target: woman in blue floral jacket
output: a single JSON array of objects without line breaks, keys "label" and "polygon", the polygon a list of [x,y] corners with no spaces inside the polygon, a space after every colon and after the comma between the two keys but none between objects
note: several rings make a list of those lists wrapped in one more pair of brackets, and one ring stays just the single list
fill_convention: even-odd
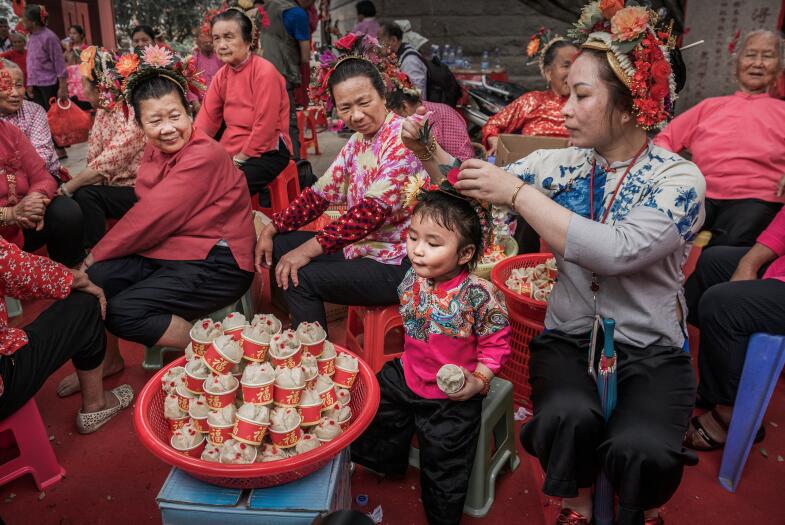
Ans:
[{"label": "woman in blue floral jacket", "polygon": [[[675,96],[672,70],[657,33],[650,28],[634,36],[640,42],[628,56],[621,53],[596,2],[585,9],[593,25],[585,30],[583,51],[571,67],[568,78],[571,94],[563,110],[573,148],[538,151],[502,169],[476,159],[463,162],[456,189],[469,196],[510,208],[525,219],[551,247],[558,261],[558,280],[549,301],[544,333],[530,342],[530,376],[534,416],[521,432],[524,448],[539,459],[546,473],[543,492],[564,499],[558,524],[588,525],[593,515],[591,489],[601,469],[606,473],[618,497],[617,523],[624,525],[662,525],[659,509],[677,491],[684,467],[697,459],[681,445],[694,404],[695,380],[688,353],[683,350],[686,334],[682,265],[703,220],[705,182],[696,165],[649,142],[645,131],[664,125]],[[615,347],[617,354],[618,405],[606,424],[593,377],[588,372],[589,347],[596,316],[616,320]],[[405,124],[402,139],[420,158],[433,179],[439,176],[439,165],[454,161],[436,145],[424,146],[417,138],[422,125],[410,120]],[[649,15],[644,8],[625,8],[621,21]],[[634,68],[643,55],[649,64],[637,74]],[[596,31],[601,21],[609,31]]]}]

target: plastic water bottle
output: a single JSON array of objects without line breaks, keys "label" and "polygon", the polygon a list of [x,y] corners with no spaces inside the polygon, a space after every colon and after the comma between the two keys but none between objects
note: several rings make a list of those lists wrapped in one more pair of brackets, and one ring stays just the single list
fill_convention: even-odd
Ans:
[{"label": "plastic water bottle", "polygon": [[500,50],[497,46],[497,48],[495,48],[495,53],[494,68],[495,70],[499,70],[503,69],[503,66],[501,60],[500,54]]},{"label": "plastic water bottle", "polygon": [[454,49],[451,49],[449,53],[449,59],[450,67],[460,67],[460,66],[456,59],[456,53]]},{"label": "plastic water bottle", "polygon": [[439,59],[441,58],[440,51],[440,46],[435,44],[434,43],[431,47],[431,58],[434,59]]},{"label": "plastic water bottle", "polygon": [[456,67],[461,68],[465,67],[465,62],[463,54],[463,50],[462,46],[458,46],[456,51],[456,55],[455,62]]},{"label": "plastic water bottle", "polygon": [[450,61],[450,58],[451,48],[449,44],[445,44],[443,50],[442,58],[442,62],[449,67],[450,66],[452,65]]},{"label": "plastic water bottle", "polygon": [[489,54],[489,53],[486,49],[484,52],[483,50],[481,65],[481,69],[484,73],[490,69]]}]

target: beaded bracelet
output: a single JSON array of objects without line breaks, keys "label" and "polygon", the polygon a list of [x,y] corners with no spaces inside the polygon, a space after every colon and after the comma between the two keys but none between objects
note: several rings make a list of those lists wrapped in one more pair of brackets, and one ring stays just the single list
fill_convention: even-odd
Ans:
[{"label": "beaded bracelet", "polygon": [[483,387],[479,394],[484,396],[487,395],[490,388],[491,379],[481,372],[475,370],[472,374],[483,382]]}]

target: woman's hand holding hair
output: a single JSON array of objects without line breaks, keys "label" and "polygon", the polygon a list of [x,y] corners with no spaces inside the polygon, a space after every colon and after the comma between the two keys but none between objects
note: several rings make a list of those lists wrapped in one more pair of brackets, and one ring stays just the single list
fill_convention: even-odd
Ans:
[{"label": "woman's hand holding hair", "polygon": [[458,180],[454,187],[462,194],[482,201],[486,201],[496,205],[511,206],[511,199],[517,188],[523,183],[519,178],[490,163],[477,159],[468,159],[462,163]]}]

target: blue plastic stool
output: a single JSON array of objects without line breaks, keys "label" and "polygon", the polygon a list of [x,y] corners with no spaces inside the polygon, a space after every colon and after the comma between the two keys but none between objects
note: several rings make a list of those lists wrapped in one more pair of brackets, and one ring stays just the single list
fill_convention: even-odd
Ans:
[{"label": "blue plastic stool", "polygon": [[742,472],[758,429],[761,424],[771,396],[785,364],[785,336],[778,336],[762,333],[752,334],[748,346],[744,366],[733,410],[733,413],[723,454],[719,477],[720,484],[728,491],[733,492],[737,489]]}]

